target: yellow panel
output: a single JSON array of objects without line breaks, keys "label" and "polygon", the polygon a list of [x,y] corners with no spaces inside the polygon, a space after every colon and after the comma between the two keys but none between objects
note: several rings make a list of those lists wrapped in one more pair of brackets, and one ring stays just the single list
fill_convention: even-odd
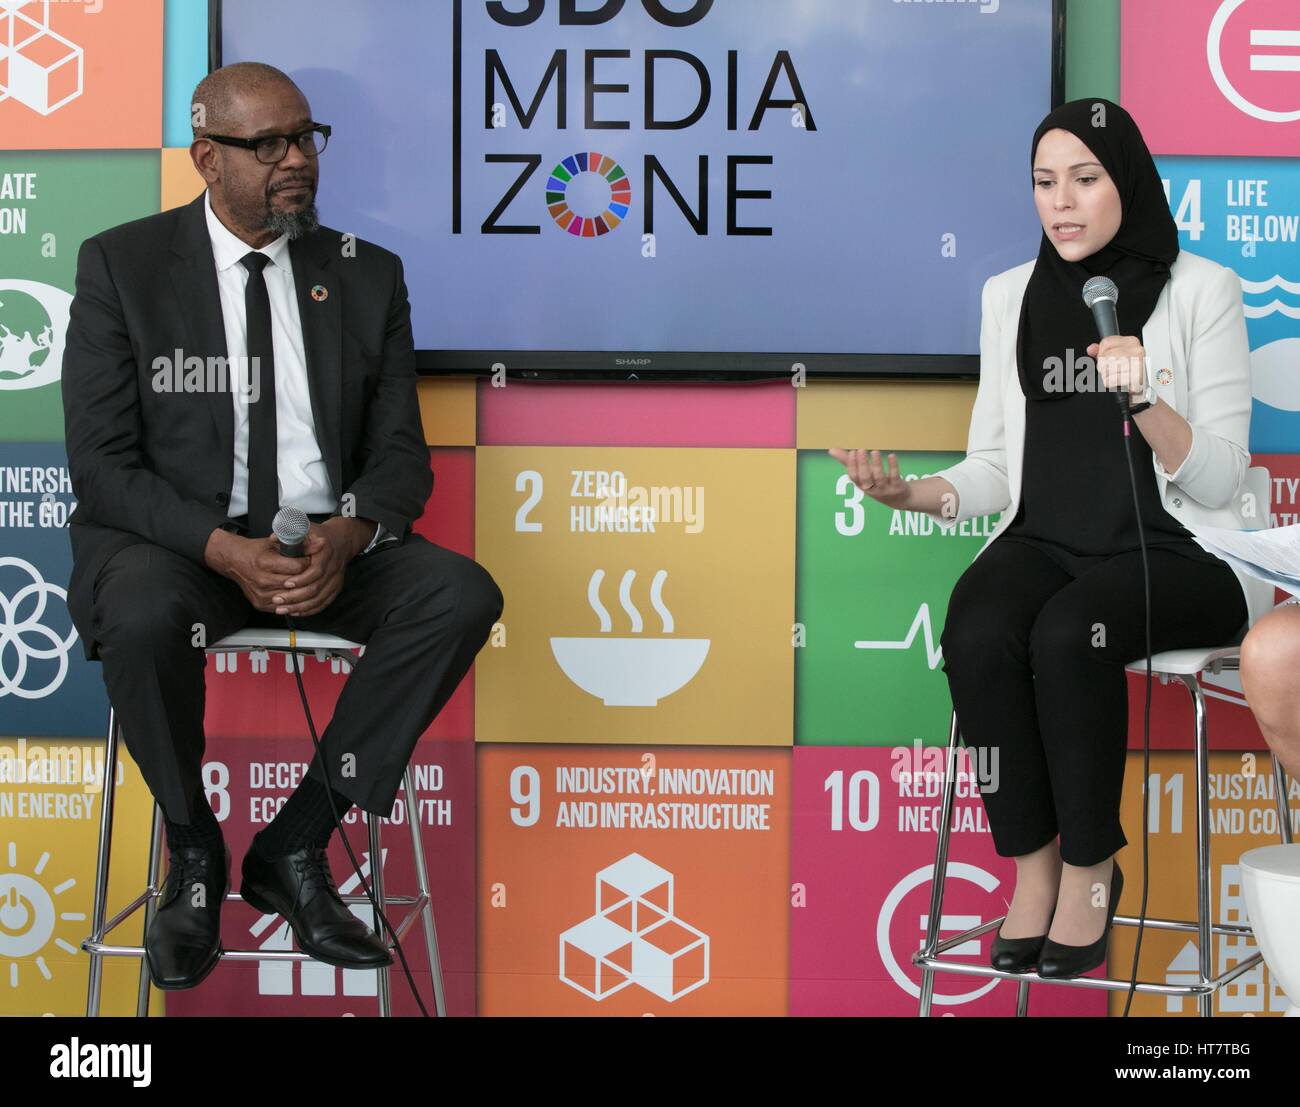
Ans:
[{"label": "yellow panel", "polygon": [[166,148],[161,151],[161,210],[168,210],[188,203],[203,192],[205,185],[203,180],[194,168],[187,148]]},{"label": "yellow panel", "polygon": [[461,446],[473,446],[476,442],[476,383],[474,378],[422,378],[418,383],[419,402],[426,443],[430,445]]},{"label": "yellow panel", "polygon": [[795,451],[787,449],[479,446],[476,451],[476,555],[509,598],[499,627],[476,659],[476,736],[479,741],[757,745],[792,745],[795,512]]},{"label": "yellow panel", "polygon": [[[0,744],[0,778],[5,781],[0,797],[0,900],[5,904],[0,921],[0,1015],[84,1015],[89,962],[79,943],[89,935],[101,804],[102,739],[1,739]],[[121,746],[107,905],[109,918],[144,890],[152,800],[136,766]],[[137,958],[107,957],[104,961],[102,1015],[134,1015],[140,964]],[[109,942],[138,945],[142,939],[142,910],[108,934]],[[162,996],[155,991],[151,997],[151,1013],[162,1014]]]},{"label": "yellow panel", "polygon": [[964,451],[967,445],[970,416],[976,392],[976,382],[813,381],[797,391],[797,446],[801,449],[847,448],[897,450]]}]

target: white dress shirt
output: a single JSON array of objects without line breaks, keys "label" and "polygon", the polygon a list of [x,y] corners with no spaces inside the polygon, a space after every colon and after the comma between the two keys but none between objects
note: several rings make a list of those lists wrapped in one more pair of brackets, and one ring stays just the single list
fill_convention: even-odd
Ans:
[{"label": "white dress shirt", "polygon": [[[283,235],[259,250],[271,260],[263,271],[271,308],[275,387],[278,485],[280,506],[293,506],[309,514],[334,513],[339,506],[315,432],[301,323],[287,235]],[[218,281],[228,356],[234,366],[244,365],[248,355],[245,292],[249,273],[241,260],[253,249],[223,225],[212,209],[209,195],[205,193],[205,210]],[[232,518],[247,514],[249,423],[247,385],[231,389],[234,408],[234,472],[228,514]],[[380,525],[364,553],[388,536]]]},{"label": "white dress shirt", "polygon": [[[271,260],[263,271],[271,308],[275,387],[279,504],[311,513],[335,512],[338,504],[316,436],[306,366],[304,343],[287,236],[283,235],[259,250]],[[228,354],[233,365],[243,365],[248,355],[245,292],[249,274],[240,261],[253,249],[224,226],[212,210],[210,196],[205,196],[205,210],[217,274]],[[246,515],[248,508],[249,405],[246,387],[231,388],[234,407],[234,478],[228,512],[231,517]]]}]

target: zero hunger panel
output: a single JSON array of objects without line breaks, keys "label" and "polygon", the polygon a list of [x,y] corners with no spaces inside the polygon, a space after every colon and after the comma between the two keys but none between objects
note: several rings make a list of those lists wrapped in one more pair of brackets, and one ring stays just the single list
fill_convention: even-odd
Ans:
[{"label": "zero hunger panel", "polygon": [[[1052,105],[1055,4],[1042,0],[972,0],[958,4],[901,3],[894,0],[525,0],[373,0],[360,23],[350,0],[225,0],[222,10],[222,61],[266,59],[287,70],[306,92],[316,119],[335,128],[321,163],[320,209],[324,222],[402,254],[423,367],[631,371],[787,369],[800,360],[812,371],[976,372],[981,286],[987,277],[1033,256],[1041,233],[1033,205],[1027,149],[1035,127]],[[922,364],[893,355],[927,355]]]}]

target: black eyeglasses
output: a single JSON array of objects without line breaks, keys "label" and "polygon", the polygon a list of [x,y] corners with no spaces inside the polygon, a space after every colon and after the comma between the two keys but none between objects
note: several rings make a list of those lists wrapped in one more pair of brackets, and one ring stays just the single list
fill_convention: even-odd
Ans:
[{"label": "black eyeglasses", "polygon": [[218,143],[253,150],[258,161],[267,164],[276,164],[284,158],[288,151],[291,139],[307,157],[317,157],[326,148],[332,129],[330,125],[314,124],[310,127],[297,133],[261,136],[255,139],[211,134],[199,136]]}]

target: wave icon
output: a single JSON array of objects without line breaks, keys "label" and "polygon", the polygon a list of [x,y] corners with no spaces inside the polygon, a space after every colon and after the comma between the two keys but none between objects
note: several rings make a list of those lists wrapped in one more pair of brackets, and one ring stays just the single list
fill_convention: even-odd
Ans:
[{"label": "wave icon", "polygon": [[[1250,296],[1266,296],[1279,289],[1284,295],[1284,299],[1274,295],[1267,303],[1261,304],[1244,303],[1244,315],[1250,319],[1260,319],[1277,313],[1292,319],[1300,319],[1300,283],[1289,281],[1277,274],[1265,281],[1252,281],[1242,278],[1241,283],[1244,294]],[[1294,299],[1293,303],[1285,302],[1285,296]]]},{"label": "wave icon", "polygon": [[[614,622],[600,595],[605,572],[599,568],[592,573],[587,586],[587,601],[599,620],[601,637],[552,637],[549,642],[556,661],[571,681],[609,706],[656,706],[658,701],[685,686],[702,667],[712,640],[705,638],[644,637],[644,619],[631,594],[637,571],[628,569],[619,581],[618,601],[627,618],[632,637],[612,637]],[[648,592],[650,605],[659,617],[664,635],[672,634],[675,626],[673,615],[663,602],[663,586],[668,574],[662,568],[653,576]]]}]

